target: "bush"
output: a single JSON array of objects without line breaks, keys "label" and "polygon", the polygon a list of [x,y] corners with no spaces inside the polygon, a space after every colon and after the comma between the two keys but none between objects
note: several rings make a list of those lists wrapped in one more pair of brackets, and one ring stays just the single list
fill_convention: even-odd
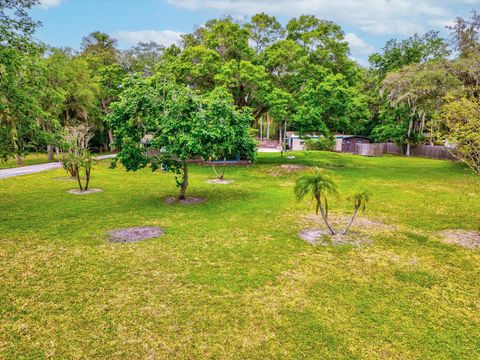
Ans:
[{"label": "bush", "polygon": [[321,137],[317,139],[309,139],[305,140],[306,149],[309,150],[329,151],[333,151],[333,148],[335,144],[335,139],[332,137]]}]

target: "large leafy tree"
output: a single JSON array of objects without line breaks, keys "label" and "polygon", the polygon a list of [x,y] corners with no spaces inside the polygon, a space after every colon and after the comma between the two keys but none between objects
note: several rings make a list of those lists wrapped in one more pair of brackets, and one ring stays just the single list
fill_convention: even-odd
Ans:
[{"label": "large leafy tree", "polygon": [[21,155],[25,152],[27,144],[35,140],[39,131],[38,116],[41,112],[37,97],[39,90],[32,73],[35,68],[35,57],[42,49],[34,42],[32,36],[39,23],[31,19],[27,11],[39,2],[35,0],[11,0],[0,2],[0,131],[2,135],[2,142],[0,142],[0,153],[3,159],[15,155],[18,163],[22,163]]},{"label": "large leafy tree", "polygon": [[[108,114],[110,103],[115,100],[120,90],[121,83],[125,74],[125,70],[119,63],[119,52],[116,47],[117,40],[105,33],[98,31],[94,31],[82,39],[81,53],[80,57],[86,60],[91,72],[92,82],[97,86],[98,90],[95,94],[97,105],[100,111],[96,112],[99,118],[95,119],[96,127],[99,132],[100,137],[104,137],[106,132],[108,135],[110,150],[113,150],[113,134],[105,120],[105,116]],[[99,143],[105,143],[102,138]]]},{"label": "large leafy tree", "polygon": [[135,72],[143,73],[146,76],[150,76],[154,74],[156,68],[160,63],[165,50],[164,46],[155,42],[151,41],[149,42],[141,42],[129,49],[118,54],[119,62],[126,71],[130,73]]},{"label": "large leafy tree", "polygon": [[282,26],[277,20],[274,16],[270,16],[264,13],[260,13],[253,16],[250,22],[245,27],[249,30],[251,43],[254,49],[257,54],[262,52],[266,47],[273,44],[284,37],[285,30]]},{"label": "large leafy tree", "polygon": [[465,96],[457,97],[449,95],[445,104],[442,109],[442,115],[445,119],[446,131],[446,137],[449,143],[454,145],[452,150],[454,155],[469,166],[475,173],[480,174],[480,101],[479,99],[471,98]]},{"label": "large leafy tree", "polygon": [[445,59],[450,53],[448,45],[444,39],[440,37],[438,31],[430,31],[422,35],[415,34],[407,39],[400,41],[396,39],[392,39],[388,41],[383,48],[383,53],[373,53],[369,58],[371,66],[371,71],[376,74],[382,79],[385,77],[388,72],[398,70],[407,65],[419,63],[425,63],[432,60],[438,60]]},{"label": "large leafy tree", "polygon": [[434,134],[439,129],[438,118],[438,113],[443,103],[444,96],[449,92],[453,91],[461,86],[461,82],[453,75],[448,70],[448,64],[444,62],[435,62],[433,63],[407,66],[398,72],[390,73],[382,83],[382,89],[387,95],[388,100],[392,106],[405,106],[411,110],[411,116],[407,119],[409,120],[406,137],[406,154],[410,155],[412,143],[421,141],[425,130],[428,125],[429,131],[429,139],[432,144],[434,141]]},{"label": "large leafy tree", "polygon": [[[410,107],[407,101],[395,101],[395,106],[391,107],[393,98],[388,98],[389,91],[385,91],[385,84],[390,82],[390,79],[382,83],[389,73],[400,71],[407,66],[420,66],[432,62],[442,61],[450,54],[447,42],[434,31],[430,31],[422,35],[415,34],[407,39],[400,41],[394,39],[388,40],[381,53],[374,53],[369,58],[371,66],[368,72],[363,79],[363,93],[368,97],[371,114],[370,122],[368,127],[373,139],[379,141],[393,141],[402,146],[406,145],[407,153],[412,145],[423,140],[423,129],[425,122],[418,123],[418,112]],[[395,77],[400,80],[400,77]]]},{"label": "large leafy tree", "polygon": [[[158,75],[145,79],[134,77],[128,78],[124,85],[125,89],[117,102],[112,105],[113,110],[109,117],[112,126],[115,130],[115,144],[119,149],[118,158],[127,170],[136,170],[150,165],[154,171],[161,167],[176,174],[176,182],[180,189],[179,200],[185,199],[189,181],[188,160],[196,158],[208,159],[218,157],[220,153],[233,150],[242,151],[248,150],[246,157],[254,158],[253,141],[245,142],[248,135],[248,125],[250,118],[247,113],[237,111],[230,96],[223,90],[219,89],[203,97],[196,94],[188,87],[176,85],[173,78],[163,75]],[[148,154],[140,143],[148,135],[150,151]]]},{"label": "large leafy tree", "polygon": [[362,131],[363,127],[369,116],[368,108],[366,103],[362,97],[354,87],[349,86],[343,75],[339,74],[335,75],[329,75],[321,82],[309,82],[305,87],[298,101],[297,111],[293,117],[293,125],[301,134],[306,135],[313,133],[320,133],[327,136],[333,133],[343,131],[358,133]]}]

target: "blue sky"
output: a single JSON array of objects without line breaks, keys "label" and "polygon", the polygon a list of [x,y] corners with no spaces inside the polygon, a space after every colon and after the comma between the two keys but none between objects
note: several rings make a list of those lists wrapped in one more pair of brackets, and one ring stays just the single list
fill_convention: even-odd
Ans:
[{"label": "blue sky", "polygon": [[352,57],[365,66],[369,54],[380,49],[389,38],[403,39],[416,33],[422,33],[431,29],[442,31],[446,35],[444,28],[446,24],[452,23],[456,16],[468,16],[471,10],[480,8],[480,0],[295,0],[41,0],[41,5],[32,10],[32,16],[43,24],[36,34],[37,38],[51,45],[79,48],[82,37],[97,29],[117,38],[120,48],[127,48],[141,41],[154,41],[168,45],[178,40],[181,33],[189,32],[209,19],[229,14],[239,21],[246,21],[254,14],[263,11],[274,16],[285,25],[289,18],[305,14],[312,14],[322,19],[331,20],[341,25],[350,44]]}]

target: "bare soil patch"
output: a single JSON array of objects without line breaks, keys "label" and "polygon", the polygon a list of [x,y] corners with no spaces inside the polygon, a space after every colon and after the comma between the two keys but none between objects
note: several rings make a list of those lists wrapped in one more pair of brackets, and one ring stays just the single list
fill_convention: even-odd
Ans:
[{"label": "bare soil patch", "polygon": [[159,237],[164,234],[163,229],[153,226],[146,226],[142,227],[135,227],[120,229],[113,230],[108,232],[109,236],[109,242],[116,243],[129,243],[141,241],[146,239],[155,238]]},{"label": "bare soil patch", "polygon": [[299,164],[282,164],[282,165],[272,168],[267,172],[272,176],[280,176],[286,174],[291,174],[301,172],[306,170],[310,168],[311,167]]},{"label": "bare soil patch", "polygon": [[327,246],[331,245],[335,246],[340,245],[345,245],[345,244],[357,246],[365,245],[371,243],[371,240],[364,234],[353,231],[349,231],[346,235],[339,233],[332,235],[329,230],[325,229],[307,229],[299,232],[299,237],[303,240],[313,245],[318,245]]},{"label": "bare soil patch", "polygon": [[[386,224],[378,220],[374,220],[364,216],[359,215],[352,224],[350,229],[355,229],[369,231],[392,231],[397,229],[396,225]],[[343,230],[347,225],[352,216],[339,214],[337,215],[330,215],[329,219],[334,229],[338,229]],[[310,214],[306,216],[306,220],[325,226],[323,219],[320,215]]]},{"label": "bare soil patch", "polygon": [[455,230],[446,230],[441,232],[440,234],[444,243],[453,244],[461,246],[465,248],[472,249],[480,249],[480,233],[475,231],[467,230],[457,229]]},{"label": "bare soil patch", "polygon": [[207,180],[207,183],[214,184],[221,184],[226,185],[231,184],[235,181],[232,180],[218,179],[211,179]]},{"label": "bare soil patch", "polygon": [[66,191],[68,192],[68,193],[76,195],[84,195],[96,193],[103,192],[103,190],[102,189],[94,188],[90,188],[92,189],[84,190],[74,189]]},{"label": "bare soil patch", "polygon": [[165,203],[170,204],[178,204],[176,203],[183,205],[191,205],[203,203],[207,200],[206,199],[201,197],[187,197],[187,198],[183,200],[179,200],[178,198],[173,196],[169,196],[164,199]]}]

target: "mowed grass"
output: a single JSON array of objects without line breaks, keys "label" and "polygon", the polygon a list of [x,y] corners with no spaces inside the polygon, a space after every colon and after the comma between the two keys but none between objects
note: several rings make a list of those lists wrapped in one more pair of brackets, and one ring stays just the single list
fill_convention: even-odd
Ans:
[{"label": "mowed grass", "polygon": [[[279,154],[261,154],[256,166],[227,168],[226,177],[235,181],[233,185],[214,185],[204,182],[214,176],[210,167],[192,166],[189,195],[206,197],[207,203],[189,206],[164,204],[163,197],[177,193],[172,175],[144,170],[134,173],[108,169],[109,162],[102,162],[93,170],[92,185],[105,192],[77,197],[65,192],[76,183],[52,180],[65,174],[59,170],[0,180],[0,358],[12,359],[27,358],[177,358],[320,359],[333,358],[476,359],[480,357],[480,252],[442,243],[437,233],[444,229],[480,229],[480,179],[460,164],[446,161],[397,157],[370,158],[322,152],[295,153],[296,160],[281,159]],[[374,194],[364,216],[392,227],[365,229],[373,243],[363,246],[311,246],[298,238],[299,230],[316,226],[304,217],[313,213],[313,203],[295,201],[292,189],[297,173],[284,173],[277,168],[283,163],[317,166],[337,181],[342,197],[332,200],[332,216],[351,213],[352,207],[346,198],[353,190],[367,188]],[[163,237],[130,244],[108,244],[107,230],[152,224],[166,229]]]}]

